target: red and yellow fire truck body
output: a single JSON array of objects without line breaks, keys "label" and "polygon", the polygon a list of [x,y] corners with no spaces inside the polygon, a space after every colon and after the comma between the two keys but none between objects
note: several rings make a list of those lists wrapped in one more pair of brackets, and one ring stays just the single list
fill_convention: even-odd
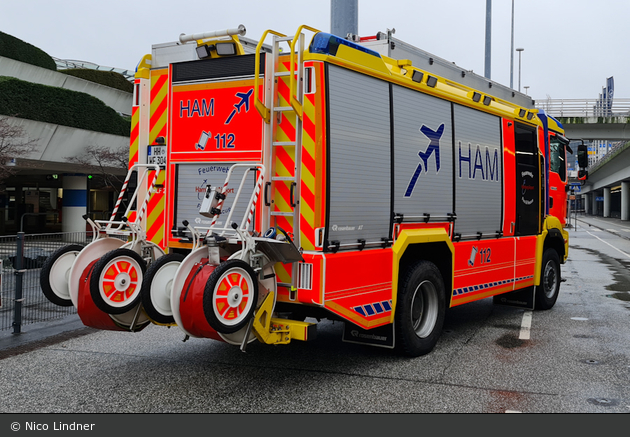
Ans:
[{"label": "red and yellow fire truck body", "polygon": [[[566,141],[560,124],[532,107],[494,96],[492,87],[479,90],[431,72],[432,59],[425,64],[384,55],[373,49],[375,38],[351,41],[304,26],[292,37],[268,30],[257,45],[242,38],[243,29],[181,37],[178,44],[157,46],[138,66],[135,83],[130,165],[155,165],[136,190],[148,198],[141,223],[145,239],[166,253],[148,260],[141,304],[134,310],[148,323],[180,326],[186,335],[208,337],[244,346],[255,339],[272,344],[313,338],[313,317],[345,321],[344,339],[389,347],[397,345],[412,356],[429,352],[438,340],[446,308],[491,297],[498,303],[513,304],[525,299],[532,308],[548,309],[554,305],[560,286],[560,266],[568,257],[568,234],[563,227],[566,210]],[[237,266],[218,279],[213,272],[236,257],[253,267]],[[256,286],[259,292],[249,314],[243,296]],[[160,304],[152,293],[167,294],[170,302]],[[168,289],[157,285],[157,279],[171,281]],[[138,213],[131,210],[126,220],[135,221]],[[305,34],[314,34],[307,46]],[[388,51],[394,43],[385,38]]]}]

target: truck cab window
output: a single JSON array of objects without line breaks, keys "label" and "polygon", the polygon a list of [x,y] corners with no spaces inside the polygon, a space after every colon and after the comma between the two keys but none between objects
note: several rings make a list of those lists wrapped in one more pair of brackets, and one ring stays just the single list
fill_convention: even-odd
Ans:
[{"label": "truck cab window", "polygon": [[565,145],[558,136],[552,134],[550,138],[550,171],[559,174],[560,178],[564,183],[566,180],[566,164],[565,166],[566,147]]}]

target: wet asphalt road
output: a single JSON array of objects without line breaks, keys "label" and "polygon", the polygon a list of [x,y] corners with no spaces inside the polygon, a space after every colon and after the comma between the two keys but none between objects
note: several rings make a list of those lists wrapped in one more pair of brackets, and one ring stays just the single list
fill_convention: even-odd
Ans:
[{"label": "wet asphalt road", "polygon": [[318,328],[318,338],[311,342],[271,347],[252,342],[244,354],[236,347],[203,339],[191,339],[185,342],[179,329],[151,326],[135,334],[85,329],[54,337],[31,348],[0,353],[0,413],[296,413],[501,413],[517,411],[527,413],[630,413],[630,240],[581,223],[571,234],[570,260],[562,267],[564,279],[557,304],[551,311],[533,312],[529,339],[519,339],[526,310],[496,306],[488,299],[448,310],[443,336],[432,354],[410,360],[389,350],[341,343],[342,323],[322,322]]}]

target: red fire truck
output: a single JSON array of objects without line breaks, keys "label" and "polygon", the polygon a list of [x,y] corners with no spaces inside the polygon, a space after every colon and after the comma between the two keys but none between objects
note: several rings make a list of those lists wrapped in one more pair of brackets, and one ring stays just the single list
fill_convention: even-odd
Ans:
[{"label": "red fire truck", "polygon": [[244,37],[244,26],[222,31],[180,36],[176,43],[156,45],[139,63],[135,79],[129,174],[110,220],[90,221],[96,239],[85,247],[69,245],[50,256],[40,280],[45,294],[59,305],[75,305],[84,325],[102,329],[138,331],[150,324],[179,327],[187,337],[211,338],[245,348],[252,340],[274,345],[315,338],[316,320],[331,319],[345,322],[344,340],[398,349],[412,357],[430,352],[438,341],[447,308],[490,297],[500,304],[526,304],[545,311],[555,305],[561,280],[560,266],[568,257],[568,233],[564,228],[568,142],[558,121],[535,109],[531,99],[393,38],[391,31],[367,38],[335,36],[304,25],[291,37],[269,29],[257,43]]}]

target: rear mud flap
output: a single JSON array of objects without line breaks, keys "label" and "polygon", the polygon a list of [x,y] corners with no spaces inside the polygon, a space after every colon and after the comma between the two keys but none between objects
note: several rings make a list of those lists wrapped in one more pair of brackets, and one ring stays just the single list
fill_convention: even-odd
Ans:
[{"label": "rear mud flap", "polygon": [[395,345],[395,337],[394,324],[389,324],[368,330],[363,329],[351,323],[346,322],[344,325],[344,330],[342,338],[342,342],[361,344],[392,349]]},{"label": "rear mud flap", "polygon": [[499,295],[493,297],[493,304],[498,305],[514,307],[531,310],[533,310],[535,305],[535,288],[534,286]]}]

